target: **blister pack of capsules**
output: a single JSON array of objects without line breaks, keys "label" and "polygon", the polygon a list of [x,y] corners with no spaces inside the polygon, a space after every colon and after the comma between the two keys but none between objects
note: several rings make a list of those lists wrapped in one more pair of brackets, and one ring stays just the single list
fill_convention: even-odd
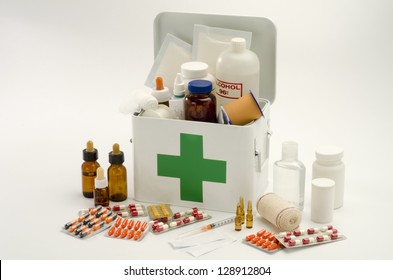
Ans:
[{"label": "blister pack of capsules", "polygon": [[153,223],[150,229],[153,233],[157,234],[165,232],[192,224],[210,219],[211,217],[210,215],[202,211],[197,209],[199,208],[195,207],[182,212],[177,212],[164,221],[161,219],[157,219],[153,220]]},{"label": "blister pack of capsules", "polygon": [[147,233],[148,223],[147,221],[136,220],[123,218],[119,217],[107,233],[106,236],[109,237],[128,240],[141,241],[146,234]]},{"label": "blister pack of capsules", "polygon": [[[144,217],[148,215],[148,214],[144,205],[132,203],[133,204],[125,205],[115,205],[111,207],[109,206],[103,208],[105,208],[112,211],[119,216],[123,217],[124,218],[133,218]],[[88,209],[83,209],[79,211],[80,216],[81,215],[88,212],[94,208],[90,208]]]},{"label": "blister pack of capsules", "polygon": [[62,231],[74,237],[85,238],[93,236],[101,232],[111,226],[118,217],[115,213],[101,206],[97,206],[99,207],[93,208],[88,212],[81,214],[78,218],[67,223],[63,227]]},{"label": "blister pack of capsules", "polygon": [[270,253],[274,253],[283,248],[283,247],[280,243],[276,238],[275,234],[264,229],[262,229],[255,234],[251,234],[246,236],[243,240],[243,244],[244,243],[262,251]]},{"label": "blister pack of capsules", "polygon": [[284,246],[287,248],[292,248],[308,246],[313,245],[323,244],[331,242],[338,241],[346,239],[346,237],[340,232],[331,225],[326,225],[328,226],[323,226],[319,228],[312,228],[297,230],[290,232],[281,232],[276,235],[277,240]]}]

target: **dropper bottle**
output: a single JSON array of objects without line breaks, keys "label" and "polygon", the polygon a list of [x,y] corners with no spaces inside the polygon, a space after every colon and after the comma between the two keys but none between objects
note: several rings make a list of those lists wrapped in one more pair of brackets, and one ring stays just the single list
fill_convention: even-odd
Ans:
[{"label": "dropper bottle", "polygon": [[155,89],[153,89],[152,94],[158,101],[159,104],[163,104],[164,105],[169,106],[169,101],[171,97],[170,93],[168,88],[164,86],[164,82],[162,77],[158,76],[155,81],[156,85]]},{"label": "dropper bottle", "polygon": [[87,198],[94,198],[94,191],[96,172],[97,168],[101,165],[97,162],[98,156],[98,151],[94,147],[93,141],[88,141],[86,145],[86,149],[83,150],[83,158],[84,162],[83,162],[81,167],[82,175],[82,188],[83,196]]},{"label": "dropper bottle", "polygon": [[98,166],[97,171],[97,175],[95,181],[95,185],[94,196],[95,206],[100,206],[98,205],[105,206],[109,206],[109,190],[107,180],[105,177],[103,168]]},{"label": "dropper bottle", "polygon": [[185,84],[183,80],[182,75],[181,73],[177,73],[177,75],[174,82],[173,93],[172,97],[169,101],[169,106],[173,111],[175,113],[176,119],[180,119],[184,120],[184,104],[185,88]]},{"label": "dropper bottle", "polygon": [[123,164],[124,160],[124,153],[120,149],[119,144],[115,143],[113,146],[113,150],[109,154],[109,161],[111,165],[108,169],[108,182],[110,201],[118,202],[126,200],[128,195],[127,188],[127,170]]}]

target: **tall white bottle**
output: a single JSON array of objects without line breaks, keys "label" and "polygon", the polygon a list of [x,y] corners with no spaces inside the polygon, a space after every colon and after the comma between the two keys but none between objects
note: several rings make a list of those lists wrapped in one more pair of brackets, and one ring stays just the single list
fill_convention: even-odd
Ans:
[{"label": "tall white bottle", "polygon": [[229,49],[221,53],[217,60],[216,67],[216,83],[215,92],[217,103],[217,110],[220,110],[220,107],[229,103],[235,99],[239,98],[251,91],[258,98],[259,92],[260,66],[258,56],[253,52],[246,48],[246,40],[243,38],[233,38]]},{"label": "tall white bottle", "polygon": [[273,192],[275,193],[284,199],[298,207],[302,211],[304,207],[305,172],[305,167],[303,163],[298,160],[298,144],[292,141],[282,142],[282,159],[274,163],[273,170]]}]

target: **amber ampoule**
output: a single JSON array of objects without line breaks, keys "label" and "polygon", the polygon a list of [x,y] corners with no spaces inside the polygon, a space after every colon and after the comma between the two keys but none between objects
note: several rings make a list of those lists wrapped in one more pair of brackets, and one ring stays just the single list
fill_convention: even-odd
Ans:
[{"label": "amber ampoule", "polygon": [[235,230],[237,231],[241,231],[242,227],[242,222],[241,209],[240,202],[239,204],[238,202],[236,211],[235,226]]},{"label": "amber ampoule", "polygon": [[246,218],[246,228],[252,228],[253,226],[253,218],[252,207],[252,203],[249,199],[248,204]]},{"label": "amber ampoule", "polygon": [[124,160],[124,153],[120,149],[119,144],[115,143],[113,146],[113,150],[109,154],[109,161],[111,165],[108,169],[108,182],[110,201],[118,202],[126,200],[128,195],[127,186],[127,170],[123,164]]},{"label": "amber ampoule", "polygon": [[83,159],[84,161],[81,166],[82,176],[82,192],[84,197],[89,198],[94,198],[94,191],[96,172],[97,168],[101,166],[97,161],[98,157],[98,153],[97,149],[95,149],[92,141],[88,141],[86,145],[86,149],[83,150]]}]

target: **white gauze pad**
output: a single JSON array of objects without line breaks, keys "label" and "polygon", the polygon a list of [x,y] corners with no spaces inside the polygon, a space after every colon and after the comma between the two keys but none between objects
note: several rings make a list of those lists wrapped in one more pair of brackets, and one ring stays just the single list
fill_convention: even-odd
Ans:
[{"label": "white gauze pad", "polygon": [[163,78],[164,85],[168,88],[170,92],[173,92],[173,87],[176,75],[180,70],[182,64],[191,60],[192,46],[186,42],[178,38],[173,35],[168,33],[165,38],[155,59],[154,63],[146,80],[145,85],[151,88],[155,88],[155,78],[159,76]]}]

